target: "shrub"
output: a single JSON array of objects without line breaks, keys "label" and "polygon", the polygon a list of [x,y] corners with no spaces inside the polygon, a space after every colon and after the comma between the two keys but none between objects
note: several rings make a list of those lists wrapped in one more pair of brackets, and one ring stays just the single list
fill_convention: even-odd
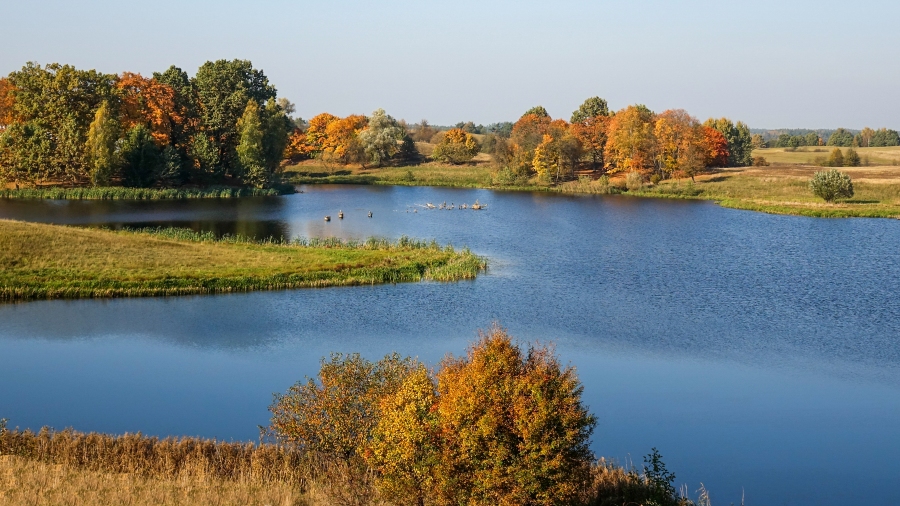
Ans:
[{"label": "shrub", "polygon": [[480,150],[479,144],[472,134],[467,133],[460,129],[455,128],[445,132],[435,147],[432,153],[432,159],[454,164],[460,164],[468,161],[475,157]]},{"label": "shrub", "polygon": [[821,197],[827,202],[832,202],[838,198],[851,198],[854,193],[852,182],[849,176],[835,169],[826,171],[816,172],[813,178],[810,182],[810,188],[815,195]]},{"label": "shrub", "polygon": [[764,157],[760,156],[758,157],[754,157],[753,160],[753,166],[760,167],[765,166],[769,166],[770,164]]},{"label": "shrub", "polygon": [[626,187],[629,191],[638,190],[642,188],[644,183],[643,176],[639,172],[635,171],[630,171],[626,176]]},{"label": "shrub", "polygon": [[847,154],[845,155],[843,160],[844,166],[851,167],[857,167],[861,165],[861,160],[856,150],[852,149],[848,149]]},{"label": "shrub", "polygon": [[827,166],[834,167],[839,167],[844,165],[844,159],[843,154],[840,148],[835,148],[832,152],[827,162]]},{"label": "shrub", "polygon": [[396,390],[408,374],[418,366],[411,358],[401,358],[396,352],[373,364],[358,354],[333,354],[328,362],[323,359],[317,382],[312,378],[297,383],[285,394],[275,394],[273,403],[269,408],[272,413],[270,430],[278,440],[292,444],[309,451],[331,455],[347,460],[357,457],[368,443],[373,428],[378,422],[378,404],[382,398]]}]

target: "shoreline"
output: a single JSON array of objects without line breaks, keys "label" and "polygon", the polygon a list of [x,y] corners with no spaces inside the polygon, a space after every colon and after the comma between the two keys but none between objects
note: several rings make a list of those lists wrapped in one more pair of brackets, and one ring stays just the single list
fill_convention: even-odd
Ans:
[{"label": "shoreline", "polygon": [[0,221],[0,303],[38,300],[189,295],[366,285],[425,281],[457,281],[473,279],[487,268],[487,260],[464,249],[457,251],[453,247],[402,238],[395,242],[372,238],[364,242],[318,239],[291,242],[255,241],[239,237],[216,238],[182,229],[119,231],[80,228],[6,220]]}]

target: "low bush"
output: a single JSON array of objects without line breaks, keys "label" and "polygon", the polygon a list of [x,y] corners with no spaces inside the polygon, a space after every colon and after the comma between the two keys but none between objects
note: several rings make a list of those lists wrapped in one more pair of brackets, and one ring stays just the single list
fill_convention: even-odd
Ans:
[{"label": "low bush", "polygon": [[816,172],[809,184],[811,191],[817,196],[830,203],[839,198],[851,198],[854,194],[853,184],[849,176],[835,169],[831,170]]}]

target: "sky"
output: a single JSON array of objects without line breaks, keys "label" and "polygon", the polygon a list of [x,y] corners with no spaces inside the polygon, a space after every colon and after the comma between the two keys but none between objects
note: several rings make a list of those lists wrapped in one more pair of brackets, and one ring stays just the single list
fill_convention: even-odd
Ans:
[{"label": "sky", "polygon": [[757,128],[900,128],[900,64],[900,2],[894,0],[818,1],[633,0],[533,1],[455,0],[451,2],[331,0],[308,1],[158,0],[153,2],[0,0],[1,75],[17,70],[28,61],[65,63],[112,73],[131,71],[147,75],[176,64],[192,75],[205,60],[245,58],[264,71],[280,94],[297,104],[297,114],[305,118],[326,111],[340,116],[383,108],[394,117],[443,125],[466,121],[484,124],[515,120],[533,105],[543,105],[553,117],[567,118],[588,96],[604,97],[614,110],[639,102],[656,111],[682,108],[700,119],[725,116]]}]

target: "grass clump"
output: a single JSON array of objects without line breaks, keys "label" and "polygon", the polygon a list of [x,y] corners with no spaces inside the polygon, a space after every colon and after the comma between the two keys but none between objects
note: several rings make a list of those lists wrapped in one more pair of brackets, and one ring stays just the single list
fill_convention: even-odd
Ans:
[{"label": "grass clump", "polygon": [[0,198],[50,199],[55,200],[167,200],[213,198],[228,198],[270,196],[275,196],[293,193],[293,187],[289,185],[283,185],[276,188],[263,189],[230,187],[184,188],[163,189],[157,188],[104,187],[77,187],[73,188],[53,187],[24,188],[20,189],[0,189]]},{"label": "grass clump", "polygon": [[216,238],[212,235],[179,229],[149,229],[119,232],[0,220],[0,301],[18,301],[39,299],[177,295],[223,293],[281,289],[409,282],[425,280],[448,281],[472,279],[486,267],[486,261],[466,249],[460,251],[431,242],[419,241],[404,237],[395,242],[375,238],[364,241],[344,241],[332,238],[258,241],[238,236]]}]

